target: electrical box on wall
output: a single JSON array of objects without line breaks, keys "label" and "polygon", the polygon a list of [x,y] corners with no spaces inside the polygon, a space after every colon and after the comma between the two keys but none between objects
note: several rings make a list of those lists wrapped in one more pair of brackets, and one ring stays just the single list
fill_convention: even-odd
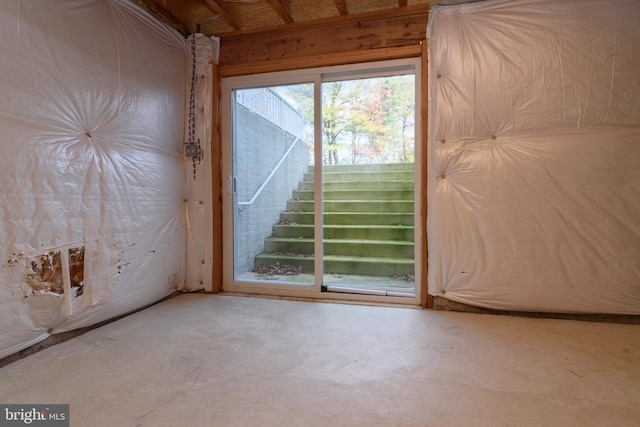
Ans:
[{"label": "electrical box on wall", "polygon": [[199,159],[201,156],[201,151],[200,142],[199,139],[197,143],[190,142],[186,144],[186,157],[193,159]]}]

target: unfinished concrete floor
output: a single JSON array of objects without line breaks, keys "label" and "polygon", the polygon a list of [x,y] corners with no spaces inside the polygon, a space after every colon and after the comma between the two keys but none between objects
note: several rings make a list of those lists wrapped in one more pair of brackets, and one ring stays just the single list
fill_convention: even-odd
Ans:
[{"label": "unfinished concrete floor", "polygon": [[0,369],[0,403],[70,403],[72,426],[521,426],[640,426],[640,326],[430,311],[412,309],[197,294],[179,296],[21,360]]}]

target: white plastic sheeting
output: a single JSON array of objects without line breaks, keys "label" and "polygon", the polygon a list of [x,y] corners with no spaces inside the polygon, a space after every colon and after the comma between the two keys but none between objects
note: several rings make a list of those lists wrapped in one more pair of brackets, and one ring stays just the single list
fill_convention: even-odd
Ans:
[{"label": "white plastic sheeting", "polygon": [[56,333],[90,325],[152,303],[169,294],[185,282],[185,161],[183,151],[186,55],[184,37],[156,21],[128,0],[1,0],[0,9],[0,357],[11,354]]},{"label": "white plastic sheeting", "polygon": [[527,311],[640,314],[640,2],[633,0],[512,0],[432,7],[428,29],[430,90],[429,181],[428,189],[429,293],[456,301],[490,308]]}]

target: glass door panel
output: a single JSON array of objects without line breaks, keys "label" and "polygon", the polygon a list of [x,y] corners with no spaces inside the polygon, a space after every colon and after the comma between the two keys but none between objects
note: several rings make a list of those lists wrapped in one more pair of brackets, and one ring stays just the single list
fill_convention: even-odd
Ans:
[{"label": "glass door panel", "polygon": [[[415,210],[417,169],[414,160],[416,156],[416,101],[420,95],[416,90],[418,60],[400,60],[377,63],[306,70],[251,76],[241,76],[223,80],[223,139],[225,143],[223,170],[227,183],[223,198],[225,213],[223,217],[225,238],[224,290],[300,296],[313,295],[322,291],[397,297],[419,299],[416,290],[416,242],[422,238],[415,232]],[[352,299],[344,294],[326,294],[327,298]]]},{"label": "glass door panel", "polygon": [[322,82],[322,131],[323,251],[324,289],[330,291],[411,297],[415,295],[414,226],[415,91],[415,74]]},{"label": "glass door panel", "polygon": [[233,276],[235,281],[277,284],[291,284],[314,285],[314,182],[313,83],[292,85],[241,89],[232,90],[232,109],[233,133],[232,137],[233,203]]}]

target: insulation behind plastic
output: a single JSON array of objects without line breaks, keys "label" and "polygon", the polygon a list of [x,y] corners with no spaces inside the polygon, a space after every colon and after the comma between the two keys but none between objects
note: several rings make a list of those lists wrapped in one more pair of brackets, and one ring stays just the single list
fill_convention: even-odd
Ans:
[{"label": "insulation behind plastic", "polygon": [[510,0],[432,7],[428,29],[430,96],[428,215],[429,257],[429,293],[456,301],[496,309],[554,312],[640,314],[640,100],[640,2],[633,0]]},{"label": "insulation behind plastic", "polygon": [[6,356],[58,332],[90,325],[131,311],[154,302],[173,292],[185,279],[185,192],[183,142],[185,91],[185,43],[181,35],[156,21],[128,0],[4,0],[0,2],[0,262],[0,357]]}]

